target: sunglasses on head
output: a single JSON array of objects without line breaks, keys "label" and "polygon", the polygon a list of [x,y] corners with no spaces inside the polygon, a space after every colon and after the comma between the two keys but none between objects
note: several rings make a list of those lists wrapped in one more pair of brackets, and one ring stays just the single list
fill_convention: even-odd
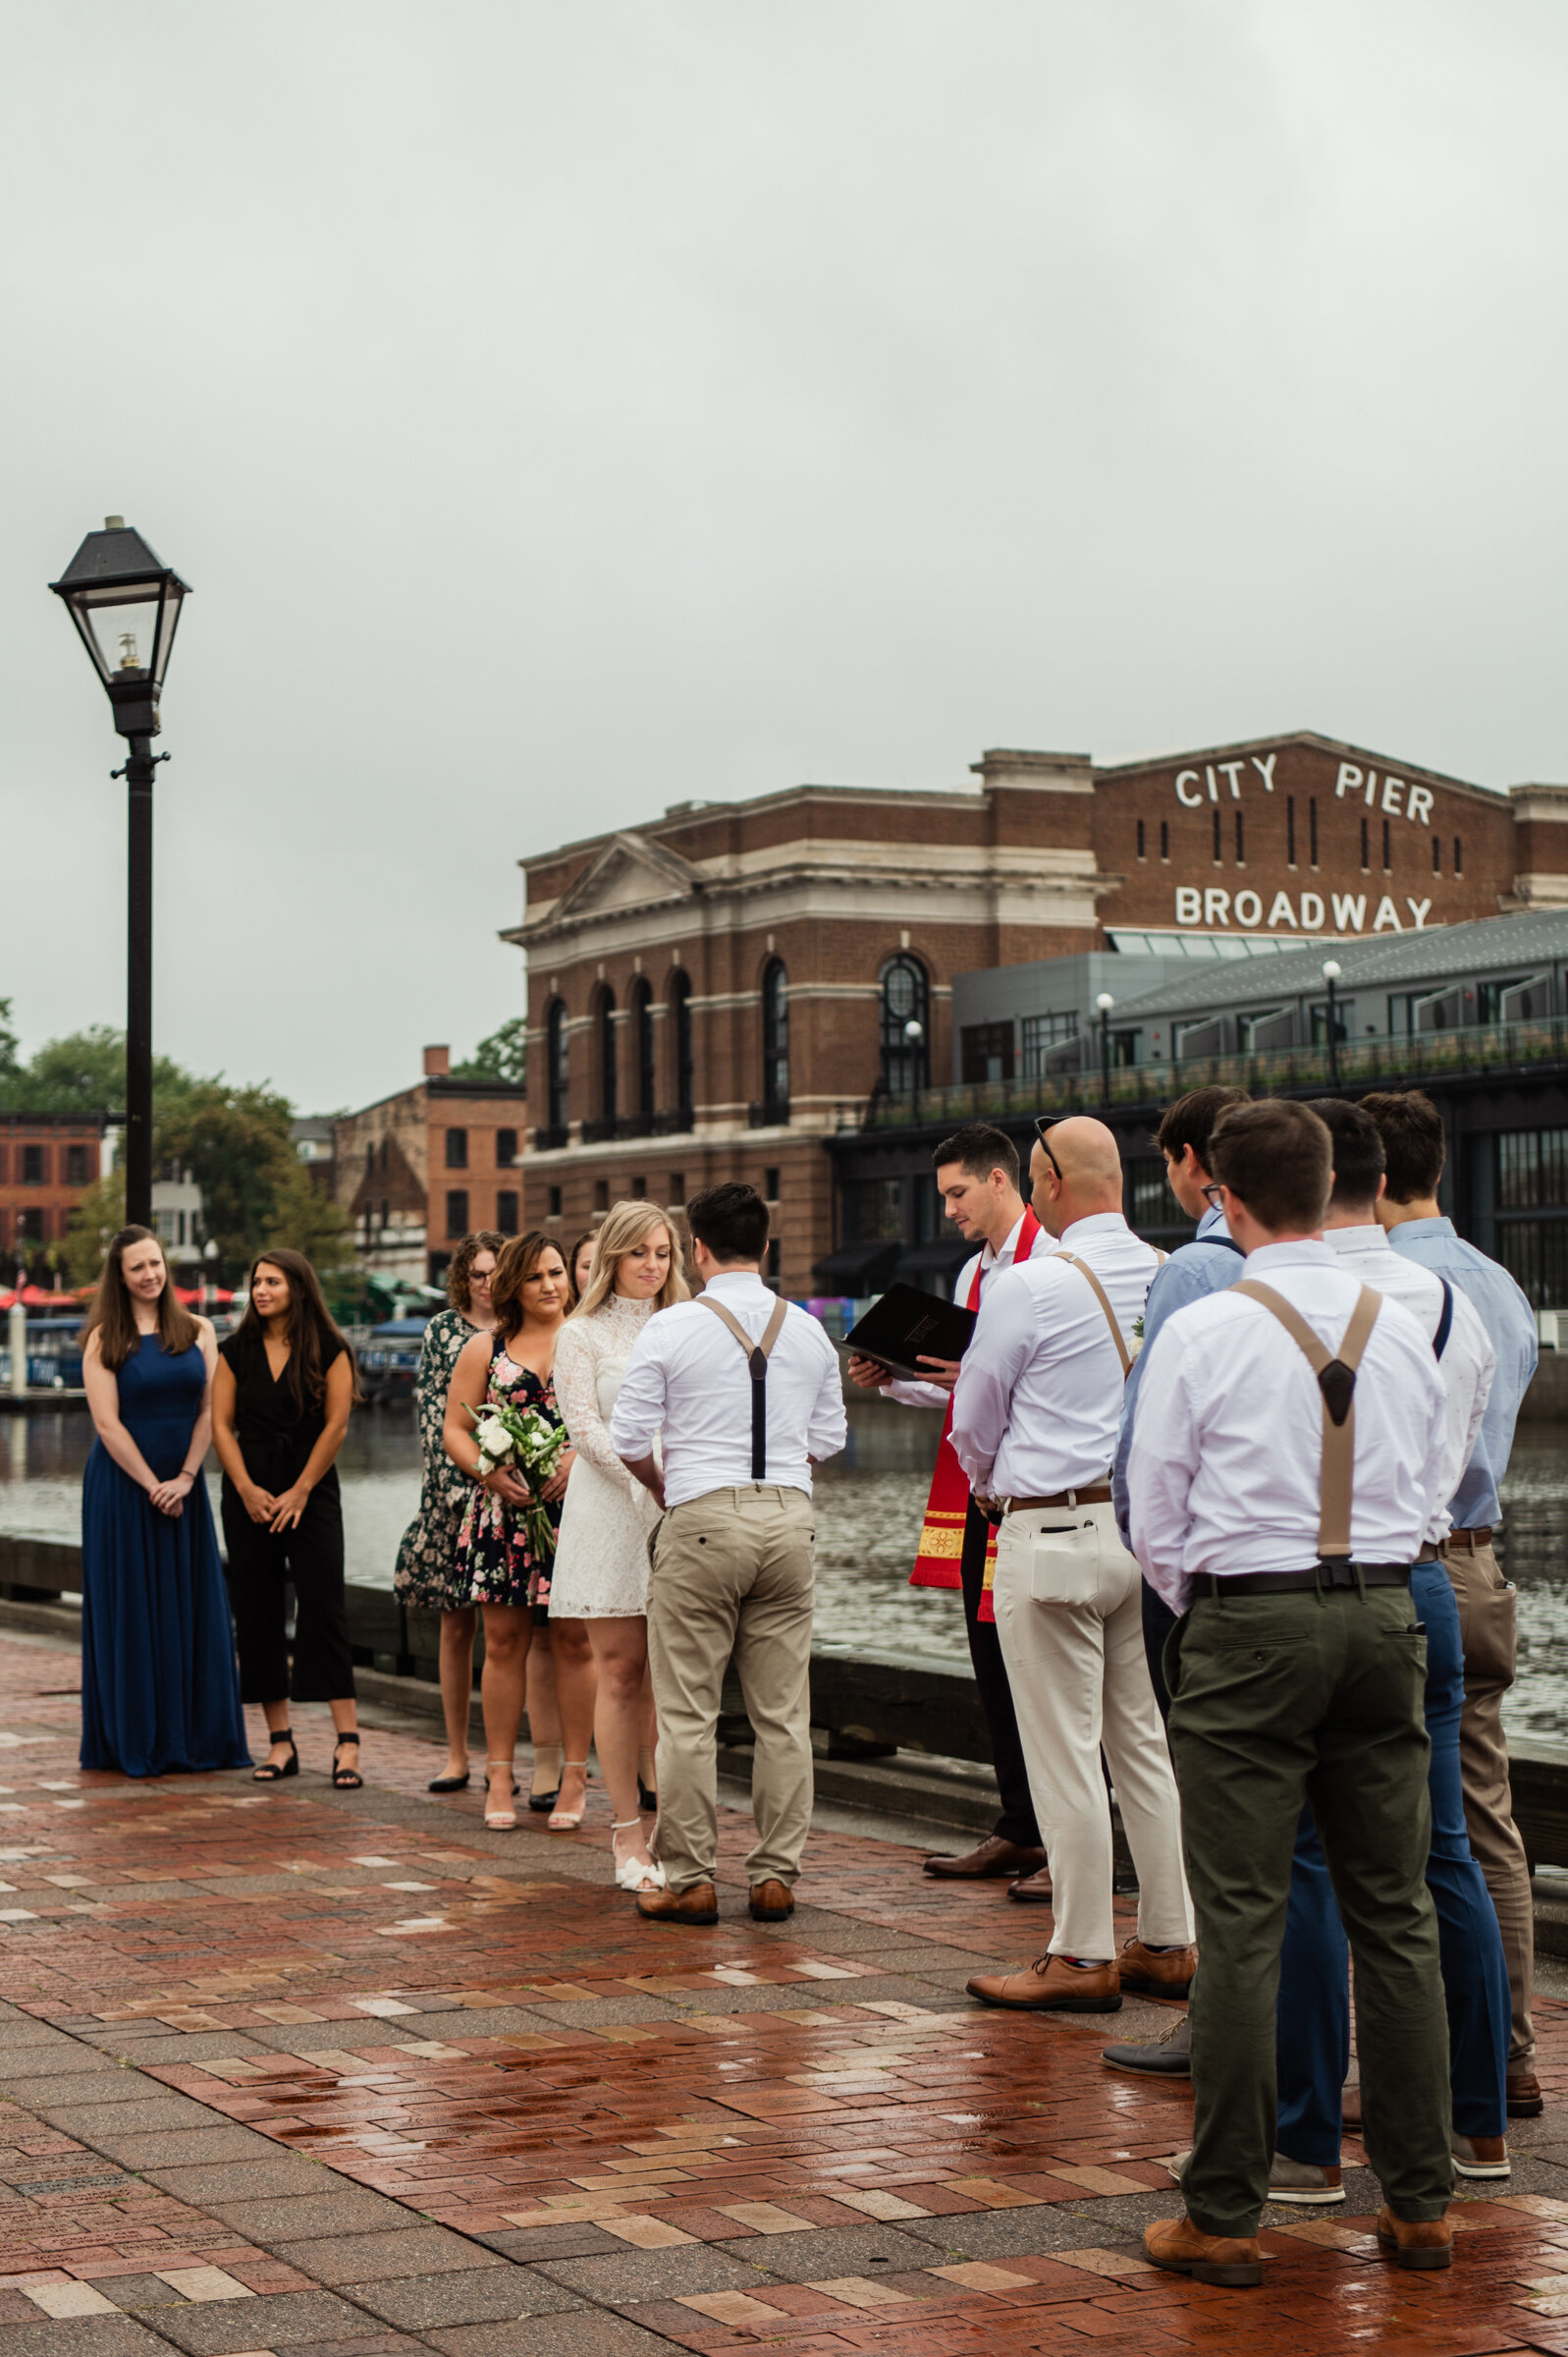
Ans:
[{"label": "sunglasses on head", "polygon": [[1038,1116],[1034,1124],[1038,1139],[1047,1160],[1059,1182],[1063,1181],[1063,1175],[1050,1145],[1048,1131],[1055,1125],[1055,1120]]}]

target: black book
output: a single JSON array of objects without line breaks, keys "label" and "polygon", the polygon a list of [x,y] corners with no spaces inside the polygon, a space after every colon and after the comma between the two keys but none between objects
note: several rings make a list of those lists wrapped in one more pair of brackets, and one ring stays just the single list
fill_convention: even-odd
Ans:
[{"label": "black book", "polygon": [[849,1348],[888,1367],[896,1376],[911,1380],[929,1380],[933,1371],[916,1363],[922,1355],[952,1361],[961,1358],[973,1334],[977,1313],[903,1283],[896,1283],[880,1297],[845,1337]]}]

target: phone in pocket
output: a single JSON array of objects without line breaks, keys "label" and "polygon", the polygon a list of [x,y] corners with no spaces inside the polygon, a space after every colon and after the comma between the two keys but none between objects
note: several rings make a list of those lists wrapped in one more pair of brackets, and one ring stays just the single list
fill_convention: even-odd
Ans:
[{"label": "phone in pocket", "polygon": [[1093,1520],[1078,1524],[1032,1523],[1027,1527],[1030,1550],[1029,1591],[1032,1602],[1045,1605],[1080,1606],[1094,1603],[1098,1593],[1099,1562],[1099,1532]]}]

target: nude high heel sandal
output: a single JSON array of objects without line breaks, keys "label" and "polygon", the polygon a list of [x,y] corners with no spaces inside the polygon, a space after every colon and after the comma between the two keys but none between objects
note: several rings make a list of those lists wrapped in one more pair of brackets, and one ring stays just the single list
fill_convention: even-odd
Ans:
[{"label": "nude high heel sandal", "polygon": [[622,1831],[634,1830],[641,1832],[641,1818],[612,1824],[612,1846],[615,1863],[615,1876],[618,1887],[632,1893],[649,1892],[666,1889],[666,1875],[662,1862],[645,1863],[633,1857],[620,1858],[615,1836]]},{"label": "nude high heel sandal", "polygon": [[[586,1789],[583,1803],[574,1811],[566,1811],[559,1808],[554,1809],[547,1818],[547,1829],[554,1831],[575,1831],[580,1827],[586,1804]],[[563,1783],[566,1771],[580,1768],[583,1772],[586,1784],[587,1761],[579,1762],[564,1761],[563,1766]]]},{"label": "nude high heel sandal", "polygon": [[[486,1760],[487,1793],[483,1822],[488,1830],[514,1830],[517,1822],[515,1811],[509,1805],[514,1791],[514,1764],[511,1760],[497,1761]],[[491,1773],[497,1766],[505,1770],[507,1785],[507,1805],[496,1807]]]}]

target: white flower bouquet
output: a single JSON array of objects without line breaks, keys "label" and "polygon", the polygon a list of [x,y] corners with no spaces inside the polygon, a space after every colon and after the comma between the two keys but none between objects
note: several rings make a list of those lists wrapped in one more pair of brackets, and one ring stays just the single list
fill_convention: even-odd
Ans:
[{"label": "white flower bouquet", "polygon": [[489,1401],[476,1411],[469,1407],[479,1453],[475,1477],[482,1479],[503,1465],[517,1474],[532,1492],[532,1504],[520,1510],[526,1525],[530,1551],[536,1562],[547,1562],[556,1548],[555,1531],[540,1494],[545,1484],[553,1478],[569,1444],[567,1431],[531,1407],[520,1410],[509,1404]]}]

